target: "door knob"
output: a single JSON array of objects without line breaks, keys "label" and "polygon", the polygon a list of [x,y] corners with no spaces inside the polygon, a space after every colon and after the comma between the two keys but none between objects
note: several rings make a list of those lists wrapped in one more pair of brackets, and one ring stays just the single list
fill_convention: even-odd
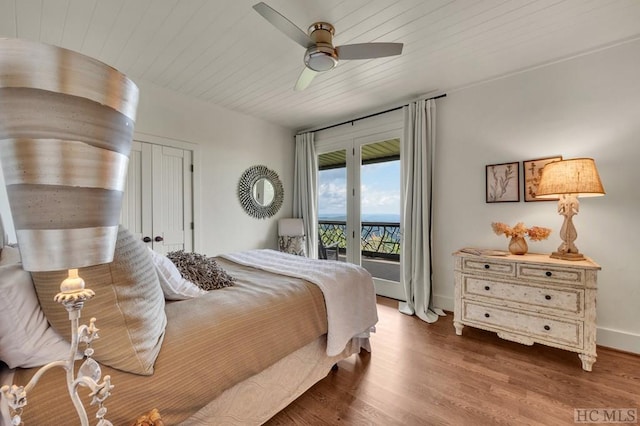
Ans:
[{"label": "door knob", "polygon": [[157,242],[161,242],[163,241],[163,237],[161,236],[157,236],[153,239]]},{"label": "door knob", "polygon": [[142,242],[148,243],[152,241],[152,239],[150,237],[146,236],[142,239],[144,241]]}]

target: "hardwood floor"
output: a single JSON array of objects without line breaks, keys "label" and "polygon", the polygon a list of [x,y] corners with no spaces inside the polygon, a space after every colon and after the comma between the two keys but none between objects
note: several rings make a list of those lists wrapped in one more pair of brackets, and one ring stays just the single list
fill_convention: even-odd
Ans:
[{"label": "hardwood floor", "polygon": [[[379,324],[371,340],[373,352],[351,357],[340,362],[338,371],[334,371],[269,421],[268,425],[513,425],[574,425],[574,408],[635,408],[640,415],[640,357],[598,346],[598,357],[592,372],[583,372],[577,354],[539,345],[527,346],[502,340],[492,333],[466,327],[462,336],[455,336],[451,315],[441,318],[434,324],[427,324],[416,318],[400,314],[397,310],[397,301],[378,297]],[[640,423],[637,415],[634,423]]]}]

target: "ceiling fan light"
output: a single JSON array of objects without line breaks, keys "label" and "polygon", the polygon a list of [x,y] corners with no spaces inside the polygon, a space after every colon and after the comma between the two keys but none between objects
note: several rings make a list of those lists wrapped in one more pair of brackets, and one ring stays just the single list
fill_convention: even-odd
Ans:
[{"label": "ceiling fan light", "polygon": [[332,24],[325,22],[316,22],[309,26],[306,35],[302,30],[281,14],[264,3],[261,2],[253,6],[256,11],[274,26],[290,38],[307,49],[304,58],[305,67],[294,88],[297,91],[304,90],[318,73],[326,72],[336,67],[340,59],[370,59],[398,55],[402,53],[403,43],[358,43],[334,47],[333,40],[335,29]]},{"label": "ceiling fan light", "polygon": [[304,62],[307,67],[318,72],[324,72],[332,69],[338,64],[338,58],[334,48],[327,46],[317,45],[307,49],[304,59]]}]

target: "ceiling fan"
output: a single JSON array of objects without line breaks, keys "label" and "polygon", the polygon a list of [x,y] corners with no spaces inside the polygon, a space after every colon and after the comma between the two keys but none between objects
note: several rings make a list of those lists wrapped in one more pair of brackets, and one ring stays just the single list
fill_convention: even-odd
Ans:
[{"label": "ceiling fan", "polygon": [[295,86],[296,91],[304,90],[318,73],[329,71],[335,67],[340,60],[368,59],[400,55],[403,48],[403,43],[363,43],[338,46],[333,46],[332,40],[334,33],[334,28],[331,24],[324,22],[316,22],[309,26],[307,34],[281,14],[263,2],[259,2],[253,6],[258,13],[287,36],[305,48],[306,52],[304,58],[305,67],[298,79]]}]

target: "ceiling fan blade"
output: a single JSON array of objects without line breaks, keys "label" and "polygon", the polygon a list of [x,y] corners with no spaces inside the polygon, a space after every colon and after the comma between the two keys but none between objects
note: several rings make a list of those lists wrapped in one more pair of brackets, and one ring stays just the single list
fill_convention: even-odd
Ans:
[{"label": "ceiling fan blade", "polygon": [[336,47],[337,54],[339,59],[345,59],[349,60],[360,59],[367,59],[385,57],[399,55],[402,53],[403,45],[402,43],[362,43],[360,44],[354,44],[339,46]]},{"label": "ceiling fan blade", "polygon": [[263,2],[259,2],[252,7],[263,17],[287,36],[302,46],[306,48],[313,46],[315,44],[308,35],[285,17],[275,10]]},{"label": "ceiling fan blade", "polygon": [[307,88],[315,77],[319,73],[307,67],[305,67],[299,77],[294,88],[295,91],[301,91]]}]

